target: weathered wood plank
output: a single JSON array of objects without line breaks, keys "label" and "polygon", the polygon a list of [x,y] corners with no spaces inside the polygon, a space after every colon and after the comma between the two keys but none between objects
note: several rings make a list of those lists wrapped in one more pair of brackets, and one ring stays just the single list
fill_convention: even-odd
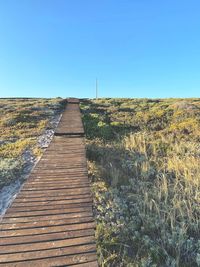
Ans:
[{"label": "weathered wood plank", "polygon": [[[39,266],[39,267],[58,266],[74,266],[75,264],[84,263],[85,263],[85,266],[90,267],[90,262],[94,263],[97,259],[96,252],[92,252],[94,253],[77,254],[65,256],[57,257],[52,257],[44,259],[41,259],[29,261],[19,261],[14,263],[14,266],[17,267],[28,267],[26,266],[32,267]],[[10,267],[11,266],[13,267],[13,263],[11,262],[7,262],[6,265],[6,267]],[[0,266],[3,265],[5,266],[5,263],[0,264]],[[92,265],[95,266],[97,265]]]},{"label": "weathered wood plank", "polygon": [[37,221],[37,220],[33,222],[19,223],[16,222],[14,223],[1,224],[0,229],[1,230],[5,230],[20,229],[18,230],[25,229],[41,227],[54,226],[72,224],[83,223],[90,222],[94,222],[94,220],[92,216],[84,216],[86,217],[70,218],[63,219],[57,220],[51,220]]},{"label": "weathered wood plank", "polygon": [[[83,208],[72,208],[66,213],[61,213],[46,214],[38,215],[34,214],[31,216],[22,216],[22,215],[18,217],[4,217],[4,219],[2,223],[13,222],[27,222],[43,220],[53,220],[65,218],[74,218],[87,216],[91,216],[92,212],[91,208],[90,207],[86,208],[85,207]],[[1,235],[3,233],[0,233],[0,237]]]},{"label": "weathered wood plank", "polygon": [[[95,223],[93,222],[87,222],[85,223],[79,223],[62,225],[54,226],[42,227],[27,229],[20,229],[12,231],[10,230],[2,230],[0,233],[0,237],[13,237],[13,239],[17,236],[35,235],[42,234],[65,231],[81,230],[94,228],[95,227]],[[52,220],[58,220],[58,218],[52,218]],[[79,216],[78,216],[74,218],[81,217]],[[87,216],[88,218],[89,214],[87,214]],[[60,219],[66,219],[64,218],[66,217],[62,218]]]},{"label": "weathered wood plank", "polygon": [[[15,200],[12,206],[23,205],[27,204],[28,205],[33,202],[33,205],[38,204],[36,203],[34,204],[34,202],[48,201],[46,202],[50,203],[54,201],[65,200],[72,200],[86,198],[91,196],[90,192],[89,191],[85,193],[70,194],[58,195],[54,196],[36,197],[28,197],[28,196],[24,198],[23,196],[18,196]],[[72,202],[73,204],[73,201]]]},{"label": "weathered wood plank", "polygon": [[[19,214],[26,214],[31,212],[38,211],[42,213],[42,211],[48,211],[46,212],[53,210],[51,211],[55,212],[55,210],[59,210],[60,212],[64,212],[72,208],[78,208],[91,207],[91,199],[86,199],[81,202],[75,203],[67,203],[63,201],[63,203],[52,203],[52,205],[42,205],[23,207],[24,206],[18,207],[13,207],[13,206],[8,210],[7,214],[11,214],[14,215],[14,213]],[[5,217],[6,219],[6,216]]]},{"label": "weathered wood plank", "polygon": [[11,205],[13,206],[8,210],[7,214],[8,213],[11,211],[18,211],[22,210],[24,211],[38,209],[36,210],[54,209],[54,207],[61,208],[73,207],[82,206],[88,206],[88,203],[92,204],[91,203],[91,197],[80,198],[80,196],[78,199],[66,200],[67,199],[62,200],[58,200],[50,201],[47,199],[47,201],[40,202],[34,203],[35,202],[27,203],[20,203],[17,205],[15,201],[15,205]]},{"label": "weathered wood plank", "polygon": [[94,229],[85,229],[81,230],[77,230],[63,231],[53,233],[49,233],[33,235],[19,236],[15,236],[15,238],[11,237],[5,237],[0,239],[0,246],[2,246],[16,244],[35,243],[33,242],[37,243],[38,241],[42,242],[43,241],[47,241],[63,239],[80,237],[94,235]]},{"label": "weathered wood plank", "polygon": [[[27,260],[32,260],[40,258],[48,258],[52,257],[65,256],[77,253],[77,254],[82,253],[93,252],[95,251],[95,247],[94,243],[90,244],[87,243],[88,237],[87,238],[86,236],[83,244],[74,246],[74,243],[76,243],[76,242],[72,242],[72,247],[69,246],[65,247],[65,246],[52,249],[37,251],[38,252],[32,251],[25,252],[22,249],[23,253],[12,253],[1,255],[1,262],[13,262]],[[31,250],[34,246],[35,245],[31,243],[29,247],[27,243],[24,247],[31,248]],[[14,252],[17,249],[15,245],[13,245],[9,248],[13,248]],[[62,242],[60,241],[54,241],[53,243],[56,248],[56,242]],[[67,241],[70,245],[70,240],[64,240]],[[62,241],[63,245],[65,244]]]},{"label": "weathered wood plank", "polygon": [[[83,244],[94,243],[94,236],[86,236],[84,237],[80,237],[76,238],[59,240],[47,241],[36,243],[18,244],[14,245],[2,246],[0,252],[0,254],[5,254],[9,253],[10,258],[11,260],[11,253],[23,252],[23,254],[28,251],[32,251],[43,250],[54,248],[59,248],[73,246]],[[3,257],[4,256],[1,256],[1,261]],[[36,254],[39,252],[35,252]]]}]

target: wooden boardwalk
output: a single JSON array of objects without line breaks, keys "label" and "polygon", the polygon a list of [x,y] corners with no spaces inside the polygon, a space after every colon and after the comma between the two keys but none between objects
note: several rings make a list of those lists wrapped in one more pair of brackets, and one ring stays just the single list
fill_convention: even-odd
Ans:
[{"label": "wooden boardwalk", "polygon": [[0,223],[0,266],[61,266],[94,267],[98,266],[97,261],[94,233],[95,224],[93,218],[91,193],[87,173],[87,168],[85,152],[84,133],[78,101],[77,99],[70,99],[68,103],[55,133],[53,140],[32,172],[18,195],[8,210]]}]

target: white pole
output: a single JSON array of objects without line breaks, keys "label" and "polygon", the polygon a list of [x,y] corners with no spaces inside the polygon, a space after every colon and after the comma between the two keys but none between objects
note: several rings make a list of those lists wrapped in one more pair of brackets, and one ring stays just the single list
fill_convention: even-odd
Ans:
[{"label": "white pole", "polygon": [[98,97],[98,81],[96,77],[96,100]]}]

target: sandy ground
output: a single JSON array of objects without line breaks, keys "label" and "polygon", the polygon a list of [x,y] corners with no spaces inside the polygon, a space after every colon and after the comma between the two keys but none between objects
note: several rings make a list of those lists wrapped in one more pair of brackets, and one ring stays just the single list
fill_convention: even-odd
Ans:
[{"label": "sandy ground", "polygon": [[[28,150],[24,152],[23,157],[25,162],[25,166],[23,172],[18,179],[14,182],[7,186],[4,186],[0,191],[0,220],[2,217],[5,213],[7,209],[15,198],[19,192],[22,187],[24,182],[28,177],[31,171],[39,160],[41,158],[35,158]],[[59,121],[60,121],[61,115],[55,115],[53,119],[50,122],[50,127],[51,129],[46,130],[42,135],[38,137],[38,144],[41,148],[45,150],[48,146],[53,138],[54,132],[57,126]]]}]

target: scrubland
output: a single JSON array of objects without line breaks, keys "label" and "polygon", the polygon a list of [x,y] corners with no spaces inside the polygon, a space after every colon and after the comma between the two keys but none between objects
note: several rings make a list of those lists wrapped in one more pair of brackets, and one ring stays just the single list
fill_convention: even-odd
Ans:
[{"label": "scrubland", "polygon": [[191,267],[200,266],[200,123],[200,99],[99,99],[82,101],[81,106],[86,135],[88,166],[94,200],[94,211],[97,224],[96,233],[99,262],[100,266],[167,267]]},{"label": "scrubland", "polygon": [[29,164],[31,159],[33,161],[42,154],[42,148],[38,142],[38,137],[42,135],[45,130],[50,130],[54,128],[53,119],[62,111],[62,102],[60,98],[54,99],[16,99],[0,99],[0,171],[0,189],[4,186],[10,184],[20,178]]},{"label": "scrubland", "polygon": [[[86,143],[89,173],[94,201],[94,211],[96,222],[96,236],[99,262],[100,266],[157,267],[195,267],[200,266],[200,150],[200,99],[99,99],[97,100],[82,100],[80,105],[86,134]],[[44,132],[55,128],[53,121],[61,112],[63,107],[61,98],[55,99],[0,99],[0,189],[20,178],[31,158],[37,159],[42,153],[43,148],[37,140]]]}]

